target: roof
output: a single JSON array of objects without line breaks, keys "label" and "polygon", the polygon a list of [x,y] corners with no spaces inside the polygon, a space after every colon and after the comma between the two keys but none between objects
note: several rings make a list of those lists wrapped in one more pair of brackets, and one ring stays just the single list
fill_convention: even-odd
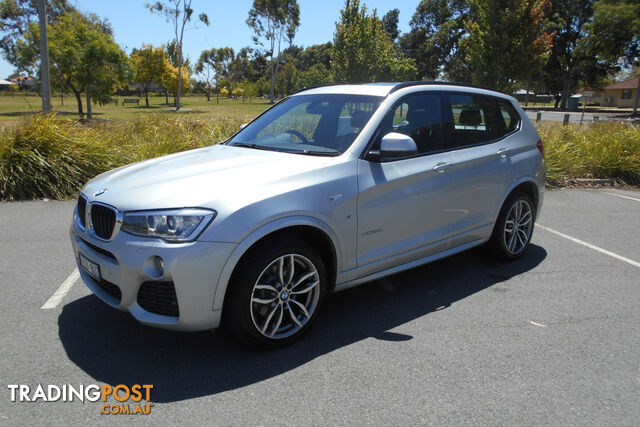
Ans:
[{"label": "roof", "polygon": [[353,85],[333,85],[305,88],[299,90],[296,94],[300,93],[309,94],[339,94],[362,95],[386,96],[396,84],[355,84]]},{"label": "roof", "polygon": [[10,77],[7,79],[13,82],[18,81],[27,81],[34,80],[34,78],[30,76],[15,75]]},{"label": "roof", "polygon": [[605,90],[626,89],[633,89],[637,88],[638,83],[638,79],[640,79],[640,75],[635,77],[619,82],[613,84],[606,87],[605,86]]},{"label": "roof", "polygon": [[10,81],[2,79],[0,79],[0,85],[8,85],[15,84]]},{"label": "roof", "polygon": [[311,95],[316,94],[346,94],[361,95],[386,96],[401,89],[420,86],[428,86],[438,90],[444,90],[454,88],[459,88],[472,89],[476,92],[482,92],[505,95],[488,88],[480,87],[469,84],[456,83],[441,81],[410,81],[412,82],[390,83],[373,83],[342,85],[331,85],[303,88],[294,93],[294,95],[302,93]]}]

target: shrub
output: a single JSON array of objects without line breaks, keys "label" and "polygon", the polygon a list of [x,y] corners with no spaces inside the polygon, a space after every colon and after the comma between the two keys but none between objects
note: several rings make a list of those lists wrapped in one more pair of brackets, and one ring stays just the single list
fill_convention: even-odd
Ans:
[{"label": "shrub", "polygon": [[567,126],[560,126],[556,124],[541,124],[538,129],[545,146],[547,183],[553,186],[562,185],[569,179],[582,178],[613,178],[619,182],[634,185],[640,184],[640,127],[636,125],[617,122],[603,122],[587,125],[571,124]]},{"label": "shrub", "polygon": [[[53,115],[37,116],[12,128],[0,128],[0,200],[24,200],[38,198],[65,199],[74,198],[83,184],[100,173],[129,163],[218,143],[233,134],[241,124],[250,120],[249,116],[227,116],[211,120],[182,116],[142,116],[129,121],[84,124],[68,119],[61,119]],[[558,124],[544,123],[538,128],[545,145],[547,183],[553,186],[563,185],[571,178],[612,178],[621,183],[640,185],[640,126],[625,123],[602,122],[589,125],[572,124],[564,127]]]},{"label": "shrub", "polygon": [[133,162],[217,143],[227,138],[250,118],[242,116],[229,116],[211,120],[204,120],[188,117],[145,116],[129,121],[85,125],[68,119],[60,119],[53,115],[36,116],[14,128],[0,128],[0,200],[22,200],[38,198],[67,199],[75,197],[83,184],[94,176],[111,169]]}]

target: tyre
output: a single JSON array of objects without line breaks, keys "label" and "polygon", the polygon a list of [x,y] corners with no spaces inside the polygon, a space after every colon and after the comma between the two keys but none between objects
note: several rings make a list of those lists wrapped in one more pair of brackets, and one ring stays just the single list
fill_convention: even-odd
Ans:
[{"label": "tyre", "polygon": [[496,256],[503,260],[514,260],[520,258],[526,251],[530,243],[535,221],[535,206],[530,196],[525,193],[518,192],[510,195],[505,202],[501,210],[495,225],[489,244]]},{"label": "tyre", "polygon": [[287,238],[280,240],[272,240],[253,249],[246,255],[236,269],[230,283],[223,309],[223,326],[239,340],[261,347],[272,348],[289,344],[305,333],[316,319],[327,289],[327,273],[322,259],[314,248],[302,240],[295,238]]}]

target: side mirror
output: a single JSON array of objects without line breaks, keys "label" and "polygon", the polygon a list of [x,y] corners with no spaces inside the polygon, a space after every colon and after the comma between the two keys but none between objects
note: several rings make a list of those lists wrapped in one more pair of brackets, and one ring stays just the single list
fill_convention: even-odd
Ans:
[{"label": "side mirror", "polygon": [[245,128],[249,123],[243,123],[245,124],[241,124],[239,128],[239,130],[241,130]]},{"label": "side mirror", "polygon": [[369,153],[369,157],[373,160],[379,160],[385,158],[400,158],[411,157],[417,153],[417,146],[412,138],[403,134],[395,132],[392,132],[385,135],[382,139],[380,145],[380,150],[371,150]]}]

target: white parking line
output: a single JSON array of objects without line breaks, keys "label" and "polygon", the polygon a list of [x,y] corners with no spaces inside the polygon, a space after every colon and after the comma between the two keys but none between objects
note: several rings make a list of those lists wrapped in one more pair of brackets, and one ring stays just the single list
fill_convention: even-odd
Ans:
[{"label": "white parking line", "polygon": [[635,261],[625,257],[604,249],[589,243],[580,240],[555,230],[536,223],[536,227],[537,227],[552,233],[569,240],[587,247],[594,250],[612,257],[632,265],[636,267],[640,268],[640,262]]},{"label": "white parking line", "polygon": [[79,270],[75,269],[68,277],[59,287],[49,299],[42,305],[41,309],[51,309],[55,308],[69,291],[72,287],[76,281],[80,279]]},{"label": "white parking line", "polygon": [[627,196],[611,192],[601,192],[604,194],[615,196],[622,198],[628,199],[640,202],[640,199]]}]

